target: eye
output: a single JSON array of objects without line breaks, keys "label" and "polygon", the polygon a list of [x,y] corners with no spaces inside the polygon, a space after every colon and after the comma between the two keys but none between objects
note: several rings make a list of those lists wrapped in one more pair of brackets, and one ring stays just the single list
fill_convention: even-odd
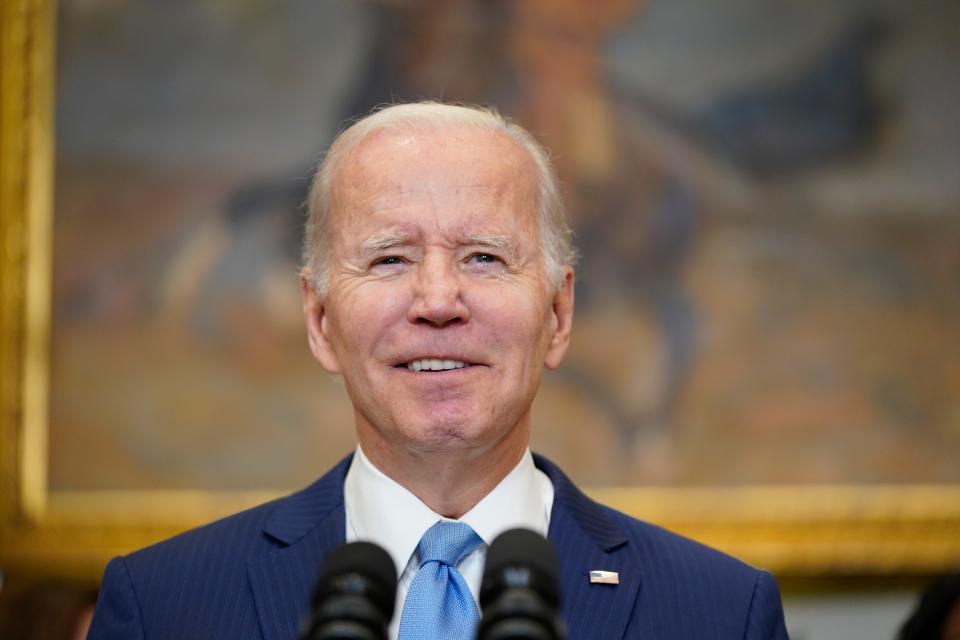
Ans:
[{"label": "eye", "polygon": [[477,253],[470,256],[469,260],[473,262],[482,263],[492,263],[499,262],[500,258],[494,254],[488,253]]},{"label": "eye", "polygon": [[387,257],[380,258],[374,261],[373,266],[381,265],[398,265],[404,263],[404,259],[399,256],[385,256]]}]

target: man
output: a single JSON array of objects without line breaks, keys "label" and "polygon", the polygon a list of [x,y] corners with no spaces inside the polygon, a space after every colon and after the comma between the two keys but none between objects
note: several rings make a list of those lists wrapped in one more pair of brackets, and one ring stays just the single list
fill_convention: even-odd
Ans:
[{"label": "man", "polygon": [[[526,132],[487,110],[426,103],[388,107],[351,126],[332,146],[311,187],[302,290],[310,348],[324,369],[342,376],[354,408],[358,447],[355,453],[306,490],[113,561],[107,567],[91,638],[292,638],[307,609],[315,574],[328,550],[345,540],[370,539],[387,549],[399,569],[398,606],[390,634],[401,639],[469,637],[477,618],[476,597],[487,544],[502,531],[521,525],[550,536],[559,552],[563,612],[572,638],[786,638],[779,595],[772,577],[726,556],[589,501],[553,464],[529,453],[530,409],[544,367],[558,368],[569,345],[573,309],[574,253],[552,170],[544,152]],[[590,582],[592,569],[616,573],[618,584]],[[449,555],[433,550],[438,539]]]}]

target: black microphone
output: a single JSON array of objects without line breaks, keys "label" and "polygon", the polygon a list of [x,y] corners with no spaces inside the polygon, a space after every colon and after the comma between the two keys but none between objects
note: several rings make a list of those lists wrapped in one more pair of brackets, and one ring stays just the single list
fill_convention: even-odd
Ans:
[{"label": "black microphone", "polygon": [[534,532],[526,529],[514,529],[503,533],[495,539],[488,550],[480,594],[480,602],[483,613],[477,636],[477,640],[566,640],[566,626],[559,614],[558,564],[555,550],[551,542]]},{"label": "black microphone", "polygon": [[388,553],[378,545],[367,542],[351,542],[335,548],[325,558],[312,601],[311,611],[301,628],[300,640],[386,640],[388,626],[394,612],[397,577],[395,565]]}]

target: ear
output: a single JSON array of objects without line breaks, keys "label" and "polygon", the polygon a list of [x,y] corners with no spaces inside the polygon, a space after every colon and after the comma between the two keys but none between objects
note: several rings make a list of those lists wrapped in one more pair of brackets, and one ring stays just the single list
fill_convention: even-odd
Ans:
[{"label": "ear", "polygon": [[545,359],[545,366],[551,370],[558,369],[568,349],[571,337],[574,302],[574,290],[575,274],[573,268],[568,266],[564,268],[564,279],[554,294],[552,301],[551,315],[552,333]]},{"label": "ear", "polygon": [[302,267],[300,274],[300,283],[302,295],[303,310],[308,336],[308,341],[310,349],[315,358],[325,370],[331,373],[339,373],[341,368],[329,337],[329,323],[324,300],[314,288],[312,274],[308,267]]}]

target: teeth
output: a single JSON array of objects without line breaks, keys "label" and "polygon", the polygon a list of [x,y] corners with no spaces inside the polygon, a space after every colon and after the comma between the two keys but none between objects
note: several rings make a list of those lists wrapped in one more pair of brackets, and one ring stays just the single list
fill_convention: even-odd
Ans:
[{"label": "teeth", "polygon": [[426,371],[439,371],[463,368],[466,366],[466,362],[451,360],[445,360],[429,358],[424,358],[407,363],[407,369],[415,372]]}]

